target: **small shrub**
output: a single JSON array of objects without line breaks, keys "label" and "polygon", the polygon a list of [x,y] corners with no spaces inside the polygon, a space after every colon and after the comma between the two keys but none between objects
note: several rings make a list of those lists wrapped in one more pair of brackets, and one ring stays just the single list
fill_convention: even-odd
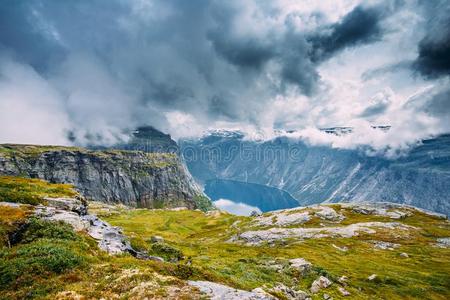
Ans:
[{"label": "small shrub", "polygon": [[130,243],[132,248],[137,251],[148,251],[148,246],[147,242],[143,239],[139,237],[134,237],[130,238]]},{"label": "small shrub", "polygon": [[177,261],[182,259],[183,257],[183,253],[179,250],[175,248],[164,243],[153,243],[151,247],[152,251],[154,254],[162,257],[167,260],[175,260]]},{"label": "small shrub", "polygon": [[194,273],[194,268],[188,265],[182,264],[177,264],[175,268],[170,271],[171,275],[185,280],[191,278]]},{"label": "small shrub", "polygon": [[3,249],[0,253],[0,287],[3,288],[13,283],[22,283],[32,280],[34,276],[48,276],[52,274],[60,274],[65,271],[73,268],[83,263],[83,258],[78,255],[66,244],[44,239],[41,239],[32,243],[20,246],[14,249]]},{"label": "small shrub", "polygon": [[24,231],[17,239],[22,243],[29,243],[43,238],[48,239],[71,240],[78,240],[79,238],[73,230],[70,225],[62,221],[57,222],[53,221],[48,221],[40,219],[35,218],[31,218]]},{"label": "small shrub", "polygon": [[213,207],[213,206],[211,202],[207,197],[200,195],[196,195],[193,197],[193,201],[195,202],[197,208],[203,211],[207,211],[212,209]]},{"label": "small shrub", "polygon": [[338,279],[338,277],[330,273],[325,269],[319,266],[313,266],[312,270],[319,275],[326,277],[332,281],[337,281]]},{"label": "small shrub", "polygon": [[0,206],[0,247],[6,245],[10,246],[10,235],[18,229],[24,222],[25,224],[27,212],[20,208],[5,206]]}]

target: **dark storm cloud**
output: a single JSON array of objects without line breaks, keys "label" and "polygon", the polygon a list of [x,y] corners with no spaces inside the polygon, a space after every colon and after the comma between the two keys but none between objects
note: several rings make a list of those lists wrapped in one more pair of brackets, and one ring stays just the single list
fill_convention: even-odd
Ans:
[{"label": "dark storm cloud", "polygon": [[25,62],[37,69],[43,71],[54,61],[58,61],[64,53],[63,49],[47,35],[42,33],[43,28],[39,28],[37,17],[33,13],[33,11],[26,1],[11,1],[5,0],[0,6],[0,51],[7,51],[17,59]]},{"label": "dark storm cloud", "polygon": [[222,6],[213,8],[212,13],[214,20],[213,28],[208,31],[207,38],[211,41],[216,53],[232,64],[239,67],[260,70],[263,66],[263,65],[275,55],[275,50],[273,47],[273,41],[272,41],[266,37],[239,36],[234,32],[232,30],[234,20],[237,13],[237,8],[232,6],[226,6]]},{"label": "dark storm cloud", "polygon": [[[236,17],[236,8],[232,6],[221,7],[214,15],[214,29],[208,32],[208,37],[218,54],[231,64],[243,69],[261,70],[263,66],[270,61],[274,61],[280,65],[280,84],[279,89],[283,90],[289,85],[297,86],[304,95],[311,96],[315,91],[320,78],[316,70],[318,64],[322,61],[331,57],[336,53],[346,48],[373,42],[379,40],[384,32],[380,25],[382,21],[393,9],[390,5],[372,7],[358,6],[346,15],[340,22],[324,26],[317,31],[309,34],[298,31],[291,22],[291,18],[295,18],[295,14],[291,15],[286,19],[284,31],[275,33],[271,32],[262,36],[247,36],[234,32],[233,22]],[[321,19],[319,13],[315,13],[317,19]],[[275,14],[270,9],[267,14]]]},{"label": "dark storm cloud", "polygon": [[[239,26],[240,3],[225,3],[218,1],[154,1],[148,10],[139,18],[140,7],[132,7],[135,2],[115,1],[35,1],[3,3],[0,7],[2,30],[1,42],[4,48],[9,49],[40,72],[61,72],[59,66],[66,56],[80,53],[91,57],[106,70],[113,79],[133,90],[141,103],[151,103],[155,106],[176,109],[193,109],[197,105],[211,109],[202,110],[220,117],[239,119],[246,116],[239,111],[242,107],[233,102],[241,100],[236,97],[226,97],[228,87],[234,88],[233,94],[241,94],[258,80],[264,80],[265,66],[270,60],[278,65],[279,73],[274,75],[280,79],[277,86],[267,83],[267,93],[284,91],[289,85],[297,86],[302,94],[313,95],[320,78],[316,70],[315,60],[329,58],[333,53],[345,48],[376,40],[381,34],[380,24],[381,14],[378,9],[357,7],[337,23],[329,26],[308,41],[303,33],[296,31],[287,24],[283,30],[251,35],[242,35],[232,28]],[[221,60],[233,65],[244,71],[229,71]],[[277,12],[266,7],[260,9],[272,18]],[[235,78],[225,85],[221,82],[223,76]],[[221,106],[217,106],[217,95],[221,95]],[[167,15],[160,18],[159,13],[167,9]],[[208,84],[201,84],[197,81],[203,81]]]},{"label": "dark storm cloud", "polygon": [[312,61],[321,61],[328,58],[337,52],[349,47],[353,47],[359,45],[374,42],[380,40],[384,32],[381,26],[381,22],[386,15],[382,7],[373,7],[357,6],[339,22],[325,27],[321,31],[310,36],[308,40],[312,43]]},{"label": "dark storm cloud", "polygon": [[[0,55],[27,67],[34,77],[39,77],[39,84],[50,87],[54,96],[61,104],[61,114],[67,114],[71,140],[81,137],[97,137],[97,131],[109,130],[114,127],[121,129],[108,134],[114,138],[126,126],[133,127],[148,123],[167,131],[170,121],[165,113],[175,111],[186,113],[200,123],[207,124],[217,121],[230,121],[253,123],[260,122],[262,113],[267,111],[276,96],[304,94],[313,98],[322,89],[319,65],[345,49],[375,42],[383,38],[386,31],[384,21],[398,8],[397,1],[386,1],[376,6],[358,5],[335,23],[329,23],[324,15],[316,11],[312,12],[316,19],[316,25],[306,30],[302,22],[310,17],[298,10],[282,15],[281,3],[228,1],[185,0],[163,1],[86,0],[72,1],[42,0],[14,1],[0,1]],[[432,65],[434,74],[438,68],[447,68],[430,45],[440,44],[439,49],[444,49],[448,39],[435,37],[430,29],[429,37],[420,43],[417,67],[425,75],[424,67]],[[371,107],[365,115],[383,114],[384,107]]]},{"label": "dark storm cloud", "polygon": [[450,2],[446,0],[438,0],[434,1],[422,1],[421,3],[425,11],[427,19],[425,29],[427,30],[425,35],[418,45],[418,56],[413,66],[421,74],[428,78],[434,78],[450,74]]}]

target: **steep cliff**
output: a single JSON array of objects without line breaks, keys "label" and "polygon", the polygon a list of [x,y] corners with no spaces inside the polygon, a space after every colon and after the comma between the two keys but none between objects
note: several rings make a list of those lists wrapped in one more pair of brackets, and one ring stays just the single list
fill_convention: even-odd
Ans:
[{"label": "steep cliff", "polygon": [[450,215],[450,135],[443,135],[431,140],[427,140],[413,149],[405,156],[395,159],[388,159],[378,156],[367,156],[361,151],[307,145],[301,141],[280,137],[272,140],[258,142],[245,139],[243,135],[237,132],[220,132],[210,134],[198,140],[188,140],[180,144],[191,174],[202,184],[211,179],[226,179],[261,184],[276,187],[287,191],[303,205],[326,202],[338,202],[385,201],[408,204]]},{"label": "steep cliff", "polygon": [[73,184],[82,195],[89,199],[107,202],[122,203],[132,206],[152,208],[185,206],[189,208],[207,209],[210,205],[209,200],[205,198],[178,157],[174,154],[162,153],[147,153],[136,151],[97,151],[74,147],[37,146],[27,145],[0,145],[0,174],[44,179],[54,183],[66,183]]}]

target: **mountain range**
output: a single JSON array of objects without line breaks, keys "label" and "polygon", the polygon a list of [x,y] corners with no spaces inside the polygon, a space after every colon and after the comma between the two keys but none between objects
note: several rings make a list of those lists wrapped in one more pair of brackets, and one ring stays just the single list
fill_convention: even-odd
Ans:
[{"label": "mountain range", "polygon": [[[308,205],[318,203],[341,202],[374,202],[385,201],[412,205],[450,215],[450,135],[443,135],[423,141],[403,156],[392,159],[381,156],[370,156],[360,150],[337,149],[326,146],[312,146],[301,140],[280,136],[271,140],[257,141],[247,139],[240,131],[213,131],[200,138],[180,141],[180,146],[189,170],[199,183],[203,185],[211,179],[222,179],[268,186],[287,191],[298,201],[298,205]],[[327,129],[332,134],[342,134],[342,131]]]}]

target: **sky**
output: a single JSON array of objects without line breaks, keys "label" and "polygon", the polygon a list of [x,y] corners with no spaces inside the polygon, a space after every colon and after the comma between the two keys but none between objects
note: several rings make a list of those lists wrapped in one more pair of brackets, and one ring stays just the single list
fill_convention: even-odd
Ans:
[{"label": "sky", "polygon": [[[270,138],[276,130],[297,130],[296,136],[313,143],[323,143],[346,148],[367,145],[377,148],[404,148],[422,139],[450,131],[450,0],[397,0],[387,1],[335,0],[246,0],[212,1],[200,0],[88,0],[70,1],[48,0],[5,0],[0,2],[0,142],[47,144],[110,144],[126,138],[126,132],[141,125],[151,125],[178,138],[197,136],[207,130],[219,128],[238,129],[253,135]],[[344,137],[325,136],[318,128],[350,125],[355,128],[354,134]],[[372,129],[371,125],[391,125],[388,133]]]}]

